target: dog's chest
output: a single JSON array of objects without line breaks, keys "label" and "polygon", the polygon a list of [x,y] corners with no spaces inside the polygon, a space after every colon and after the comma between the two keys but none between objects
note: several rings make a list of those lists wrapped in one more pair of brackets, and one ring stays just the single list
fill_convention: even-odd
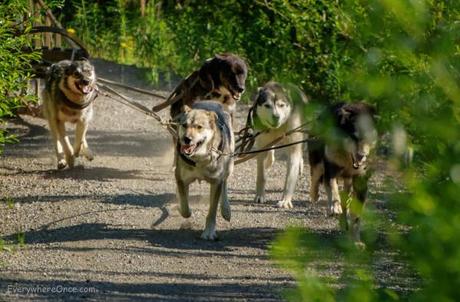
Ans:
[{"label": "dog's chest", "polygon": [[64,105],[60,105],[58,108],[58,116],[57,116],[59,120],[65,122],[76,123],[82,120],[85,115],[87,108],[80,110],[71,109]]}]

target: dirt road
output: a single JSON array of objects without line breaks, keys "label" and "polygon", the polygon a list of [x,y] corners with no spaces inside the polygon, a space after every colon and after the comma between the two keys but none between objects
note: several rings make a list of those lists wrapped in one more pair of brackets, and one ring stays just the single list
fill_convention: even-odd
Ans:
[{"label": "dirt road", "polygon": [[[9,122],[8,128],[21,138],[18,144],[8,145],[0,159],[0,192],[5,201],[0,206],[0,233],[8,244],[0,256],[0,300],[13,301],[41,300],[90,301],[157,301],[280,301],[282,289],[294,286],[293,278],[275,265],[268,255],[269,246],[274,238],[286,225],[295,224],[326,232],[337,230],[337,221],[325,218],[325,204],[315,205],[307,203],[308,189],[305,175],[300,179],[294,200],[295,209],[285,210],[272,207],[281,196],[286,165],[283,156],[279,156],[273,169],[269,171],[268,204],[254,204],[255,176],[255,160],[237,166],[229,184],[229,191],[232,207],[232,220],[229,224],[219,217],[218,226],[219,242],[208,242],[199,239],[207,211],[208,184],[196,183],[192,188],[192,224],[186,225],[178,213],[175,198],[175,185],[172,170],[172,150],[170,135],[152,119],[101,96],[95,104],[95,117],[88,134],[88,141],[96,156],[93,162],[79,160],[73,170],[57,171],[45,120],[29,117]],[[159,101],[130,94],[149,107]],[[243,121],[243,112],[239,112],[239,123]]]}]

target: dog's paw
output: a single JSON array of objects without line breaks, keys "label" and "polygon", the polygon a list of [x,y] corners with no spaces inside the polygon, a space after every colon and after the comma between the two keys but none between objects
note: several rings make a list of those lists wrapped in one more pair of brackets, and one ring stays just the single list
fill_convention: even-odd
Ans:
[{"label": "dog's paw", "polygon": [[223,218],[227,221],[230,221],[231,217],[231,210],[230,205],[228,201],[226,201],[221,204],[221,214]]},{"label": "dog's paw", "polygon": [[205,240],[209,240],[214,241],[218,239],[217,233],[216,232],[214,228],[210,229],[205,229],[201,235],[201,238]]},{"label": "dog's paw", "polygon": [[190,218],[192,213],[191,212],[190,208],[183,209],[182,207],[179,207],[179,212],[183,218]]},{"label": "dog's paw", "polygon": [[294,207],[293,206],[293,205],[291,201],[289,200],[281,200],[277,203],[276,207],[281,208],[289,209]]},{"label": "dog's paw", "polygon": [[361,241],[355,241],[354,244],[357,249],[361,251],[365,251],[366,249],[366,244]]},{"label": "dog's paw", "polygon": [[257,203],[265,203],[266,201],[265,196],[263,195],[256,195],[254,199],[254,202]]},{"label": "dog's paw", "polygon": [[66,160],[67,164],[69,167],[69,168],[73,168],[75,164],[75,159],[74,155],[69,155],[71,156],[66,156]]},{"label": "dog's paw", "polygon": [[337,216],[341,214],[342,214],[342,209],[340,203],[337,201],[332,204],[332,205],[328,207],[328,215],[331,216]]},{"label": "dog's paw", "polygon": [[89,161],[90,161],[94,160],[94,156],[92,152],[88,149],[86,150],[85,150],[83,154],[85,158]]},{"label": "dog's paw", "polygon": [[58,161],[57,168],[59,170],[61,170],[67,167],[67,163],[66,160],[62,159]]}]

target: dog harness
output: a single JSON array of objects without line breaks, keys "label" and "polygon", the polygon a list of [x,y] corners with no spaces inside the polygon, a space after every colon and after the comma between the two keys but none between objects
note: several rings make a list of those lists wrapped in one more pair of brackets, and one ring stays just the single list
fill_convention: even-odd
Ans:
[{"label": "dog harness", "polygon": [[59,93],[61,94],[59,100],[62,101],[63,104],[72,109],[78,110],[82,110],[86,108],[96,99],[98,95],[97,90],[94,91],[94,94],[92,98],[88,101],[84,103],[80,104],[81,103],[76,103],[68,99],[66,95],[59,89],[58,92]]}]

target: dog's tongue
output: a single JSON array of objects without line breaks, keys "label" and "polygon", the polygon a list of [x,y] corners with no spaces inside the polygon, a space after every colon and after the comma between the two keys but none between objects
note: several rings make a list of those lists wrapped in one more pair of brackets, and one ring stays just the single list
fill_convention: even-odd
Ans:
[{"label": "dog's tongue", "polygon": [[232,97],[236,100],[238,101],[240,99],[241,95],[241,93],[235,93],[235,95],[234,93]]},{"label": "dog's tongue", "polygon": [[91,92],[91,89],[90,85],[86,85],[81,87],[83,93],[86,94],[87,94]]},{"label": "dog's tongue", "polygon": [[194,150],[195,149],[195,145],[181,145],[180,149],[181,153],[187,154],[187,155],[191,154]]}]

